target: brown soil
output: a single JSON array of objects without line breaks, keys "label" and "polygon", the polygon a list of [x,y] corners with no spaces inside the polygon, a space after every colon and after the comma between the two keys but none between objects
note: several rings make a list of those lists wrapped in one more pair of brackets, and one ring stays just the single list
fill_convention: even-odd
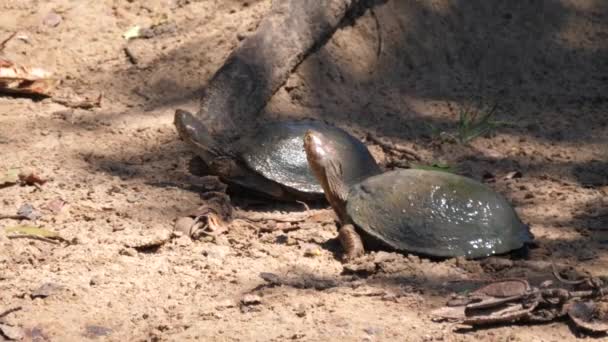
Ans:
[{"label": "brown soil", "polygon": [[[558,341],[574,339],[579,333],[561,321],[543,325],[514,325],[456,333],[452,324],[433,322],[427,313],[473,280],[539,274],[550,277],[546,270],[510,269],[497,272],[482,268],[477,261],[451,260],[440,262],[388,253],[371,253],[357,271],[338,262],[340,251],[330,210],[314,209],[307,220],[295,223],[257,222],[255,227],[237,222],[223,235],[202,242],[182,236],[168,236],[176,217],[201,203],[196,187],[192,187],[187,165],[192,156],[171,125],[174,108],[196,109],[196,90],[205,83],[242,38],[250,34],[270,7],[270,1],[183,1],[179,0],[131,1],[5,0],[0,3],[0,40],[16,30],[19,35],[7,43],[2,55],[14,62],[48,68],[64,80],[63,87],[89,92],[104,92],[101,109],[70,109],[47,99],[0,96],[0,172],[13,168],[29,169],[50,180],[41,187],[15,186],[0,188],[0,213],[14,214],[23,203],[29,203],[44,214],[35,224],[58,233],[74,244],[57,244],[31,239],[12,239],[0,229],[0,310],[22,307],[0,319],[6,324],[21,328],[27,340],[75,341],[89,339],[115,341],[138,340],[253,340]],[[604,1],[586,0],[536,1],[390,1],[375,8],[376,19],[368,13],[343,27],[301,65],[265,108],[266,117],[315,117],[334,123],[363,138],[369,133],[414,149],[424,163],[444,162],[504,193],[531,227],[540,245],[530,253],[533,260],[554,260],[600,274],[608,261],[608,7]],[[465,146],[454,142],[444,133],[456,133],[459,105],[500,102],[498,119],[511,123]],[[248,211],[285,211],[284,218],[303,207],[254,202],[244,193],[234,197],[235,204]],[[130,41],[128,58],[122,34],[135,24],[146,27],[159,22],[166,23],[148,39]],[[376,157],[386,166],[407,164],[408,159],[366,140]],[[44,207],[58,197],[68,203],[58,215]],[[167,241],[158,248],[132,248],[156,240]],[[0,228],[19,224],[11,220],[2,220]],[[516,170],[522,177],[509,177]]]}]

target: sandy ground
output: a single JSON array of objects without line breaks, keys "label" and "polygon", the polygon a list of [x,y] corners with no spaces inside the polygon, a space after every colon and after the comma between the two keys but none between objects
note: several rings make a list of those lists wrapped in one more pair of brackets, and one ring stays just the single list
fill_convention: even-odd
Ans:
[{"label": "sandy ground", "polygon": [[[355,272],[338,261],[340,252],[331,210],[313,208],[306,220],[292,223],[258,221],[255,226],[236,224],[218,238],[196,241],[170,234],[175,218],[202,202],[187,167],[192,155],[178,138],[171,122],[175,107],[196,109],[196,92],[267,12],[271,1],[199,0],[112,1],[0,0],[0,39],[18,31],[1,54],[12,61],[51,69],[70,89],[103,94],[102,107],[89,110],[68,108],[51,100],[0,96],[0,173],[13,168],[32,170],[50,181],[39,188],[31,186],[0,187],[0,213],[14,214],[22,204],[30,204],[43,215],[34,224],[59,233],[73,244],[57,244],[31,239],[12,239],[0,228],[0,312],[15,307],[23,308],[2,318],[3,323],[17,328],[28,341],[78,341],[90,339],[113,341],[225,340],[380,341],[566,341],[583,335],[562,321],[533,326],[517,325],[455,333],[452,324],[431,322],[428,312],[469,281],[505,276],[528,276],[531,270],[488,271],[475,261],[450,260],[439,262],[388,253],[372,253],[365,272]],[[574,265],[600,275],[608,261],[608,5],[602,0],[508,1],[391,0],[375,9],[377,21],[368,13],[344,27],[302,64],[264,110],[267,117],[313,117],[332,122],[363,138],[369,133],[412,148],[424,164],[446,163],[506,194],[536,236],[539,244],[530,258]],[[459,106],[477,104],[499,102],[497,118],[509,124],[464,146],[445,137],[456,132]],[[302,215],[303,206],[255,202],[245,193],[235,195],[233,202],[249,215],[269,211],[284,218]],[[383,166],[408,165],[409,158],[366,141]],[[161,23],[149,39],[132,40],[128,45],[121,35],[135,24],[145,27]],[[67,203],[58,214],[47,208],[59,199]],[[158,248],[133,248],[156,240],[166,241]],[[16,220],[1,220],[0,227],[16,226]],[[509,177],[517,170],[522,177]]]}]

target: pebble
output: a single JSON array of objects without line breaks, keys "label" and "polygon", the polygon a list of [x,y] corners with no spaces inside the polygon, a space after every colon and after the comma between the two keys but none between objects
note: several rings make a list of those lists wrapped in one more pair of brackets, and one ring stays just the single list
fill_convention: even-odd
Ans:
[{"label": "pebble", "polygon": [[22,340],[25,336],[23,331],[21,328],[12,326],[5,324],[0,324],[0,329],[1,335],[3,335],[10,340]]},{"label": "pebble", "polygon": [[43,21],[44,25],[51,27],[55,27],[57,26],[62,22],[63,18],[58,14],[53,11],[51,11],[44,17]]},{"label": "pebble", "polygon": [[241,300],[241,303],[244,305],[257,305],[262,303],[262,300],[260,296],[253,294],[245,294]]}]

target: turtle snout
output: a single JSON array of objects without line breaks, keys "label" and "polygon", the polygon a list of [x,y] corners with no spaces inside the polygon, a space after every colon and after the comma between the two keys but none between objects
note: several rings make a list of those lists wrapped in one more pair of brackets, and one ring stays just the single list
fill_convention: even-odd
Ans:
[{"label": "turtle snout", "polygon": [[322,138],[320,134],[312,130],[308,130],[304,137],[304,147],[307,154],[309,160],[313,159],[314,161],[319,162],[324,159],[327,155],[327,148],[323,138]]}]

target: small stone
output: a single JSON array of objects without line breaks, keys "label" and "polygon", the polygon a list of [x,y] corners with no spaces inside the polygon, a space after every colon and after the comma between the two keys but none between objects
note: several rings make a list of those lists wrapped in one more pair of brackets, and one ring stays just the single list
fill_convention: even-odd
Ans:
[{"label": "small stone", "polygon": [[22,340],[25,336],[23,331],[21,328],[12,326],[5,324],[0,324],[0,338],[2,334],[5,337],[9,340]]},{"label": "small stone", "polygon": [[241,299],[241,303],[248,306],[251,305],[258,305],[262,303],[262,300],[260,296],[252,294],[247,294]]},{"label": "small stone", "polygon": [[310,247],[306,248],[305,253],[304,251],[304,256],[309,257],[317,257],[323,254],[318,246],[312,246],[314,247]]},{"label": "small stone", "polygon": [[92,276],[89,282],[90,287],[91,286],[95,286],[100,284],[100,281],[98,276]]},{"label": "small stone", "polygon": [[31,293],[30,296],[32,299],[37,298],[45,298],[51,295],[59,290],[63,289],[64,288],[60,285],[52,283],[45,283]]},{"label": "small stone", "polygon": [[51,11],[44,17],[43,21],[44,25],[51,27],[55,27],[57,26],[61,23],[63,18],[60,15],[53,11]]},{"label": "small stone", "polygon": [[138,197],[136,195],[132,195],[130,194],[128,195],[127,196],[126,201],[129,203],[135,203],[139,201]]},{"label": "small stone", "polygon": [[377,335],[381,333],[382,331],[382,329],[375,327],[367,327],[369,328],[365,328],[364,331],[365,332],[369,335]]},{"label": "small stone", "polygon": [[305,305],[301,304],[300,304],[295,311],[296,316],[301,317],[307,316],[306,315],[306,309]]},{"label": "small stone", "polygon": [[122,249],[119,252],[120,255],[130,256],[133,257],[137,255],[138,254],[137,250],[133,248],[126,247]]},{"label": "small stone", "polygon": [[93,338],[110,335],[112,333],[112,329],[106,327],[95,325],[88,325],[85,327],[85,331],[83,335],[86,337]]},{"label": "small stone", "polygon": [[522,177],[522,173],[518,171],[513,171],[508,173],[507,173],[504,178],[507,179],[511,179],[520,178]]},{"label": "small stone", "polygon": [[168,229],[160,228],[155,228],[145,232],[145,235],[134,236],[130,236],[124,237],[124,245],[127,247],[133,248],[137,250],[142,250],[151,249],[157,248],[170,241],[172,234]]},{"label": "small stone", "polygon": [[28,203],[25,203],[20,206],[16,214],[26,217],[30,220],[35,220],[41,217],[42,215],[40,212],[35,209],[32,205]]},{"label": "small stone", "polygon": [[[188,237],[184,235],[177,235],[176,233],[176,237],[174,240],[175,244],[180,247],[187,247],[193,244],[193,241]],[[180,231],[179,234],[182,234]],[[177,233],[179,232],[174,232]]]},{"label": "small stone", "polygon": [[184,216],[186,217],[181,217],[177,219],[174,226],[174,230],[180,232],[189,237],[190,237],[191,230],[195,222],[193,218],[188,216]]},{"label": "small stone", "polygon": [[231,252],[232,251],[231,247],[222,245],[208,244],[207,244],[202,251],[202,254],[208,258],[208,259],[212,259],[220,261],[224,260]]}]

